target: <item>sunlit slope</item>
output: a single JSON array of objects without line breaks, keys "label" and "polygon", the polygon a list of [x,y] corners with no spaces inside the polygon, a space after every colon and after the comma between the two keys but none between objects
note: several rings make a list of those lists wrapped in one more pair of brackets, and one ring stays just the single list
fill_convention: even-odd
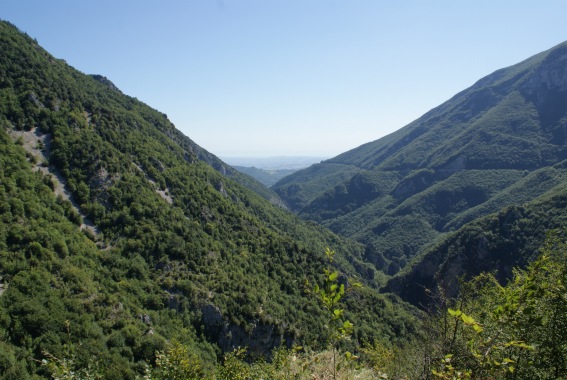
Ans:
[{"label": "sunlit slope", "polygon": [[[427,245],[447,232],[457,229],[465,223],[514,203],[529,201],[549,190],[550,186],[564,180],[563,170],[547,170],[567,157],[565,142],[567,135],[567,42],[512,66],[496,71],[398,131],[283,179],[272,188],[303,218],[317,221],[337,232],[367,244],[366,257],[387,273],[394,274]],[[540,183],[537,176],[546,177]]]},{"label": "sunlit slope", "polygon": [[[413,321],[409,313],[372,289],[385,279],[363,260],[364,246],[341,237],[314,223],[305,222],[242,185],[240,177],[231,175],[232,169],[179,133],[166,116],[132,97],[124,95],[105,77],[84,75],[43,50],[37,42],[8,23],[0,22],[0,271],[0,367],[0,374],[10,368],[12,378],[28,378],[32,374],[47,375],[40,363],[46,351],[58,357],[70,357],[69,347],[76,347],[79,367],[95,356],[105,363],[105,378],[141,378],[145,363],[154,361],[156,351],[164,348],[167,340],[180,340],[214,366],[218,355],[237,346],[248,346],[252,355],[264,355],[280,343],[319,346],[328,333],[320,303],[305,293],[304,280],[316,281],[327,264],[323,250],[329,246],[337,252],[335,265],[348,277],[357,278],[368,285],[351,308],[350,317],[357,327],[354,338],[405,339],[398,327],[403,320],[404,332],[410,332]],[[386,307],[371,313],[361,306],[369,303]]]},{"label": "sunlit slope", "polygon": [[403,270],[389,281],[385,289],[396,293],[406,300],[417,305],[426,305],[435,300],[441,289],[444,297],[452,297],[456,295],[462,281],[465,281],[483,272],[490,272],[495,274],[498,280],[504,283],[513,278],[513,268],[523,267],[538,256],[539,250],[544,243],[548,233],[555,230],[563,237],[567,223],[567,183],[563,182],[547,191],[541,196],[525,204],[508,206],[495,213],[477,219],[458,230],[445,236],[425,249]]}]

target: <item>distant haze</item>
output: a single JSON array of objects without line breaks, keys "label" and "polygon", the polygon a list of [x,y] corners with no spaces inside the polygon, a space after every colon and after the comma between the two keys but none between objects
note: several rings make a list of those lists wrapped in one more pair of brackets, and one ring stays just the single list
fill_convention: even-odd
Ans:
[{"label": "distant haze", "polygon": [[297,157],[280,156],[276,157],[219,157],[225,162],[232,166],[255,167],[261,169],[270,169],[274,170],[291,169],[300,169],[308,167],[313,164],[318,163],[328,158],[326,157],[307,157],[301,156]]}]

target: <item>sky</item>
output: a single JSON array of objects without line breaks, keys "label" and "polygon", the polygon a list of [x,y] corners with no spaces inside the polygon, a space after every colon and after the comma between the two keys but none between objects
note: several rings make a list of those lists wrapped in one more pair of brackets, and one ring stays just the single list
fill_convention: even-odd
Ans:
[{"label": "sky", "polygon": [[313,156],[332,157],[397,130],[495,70],[512,65],[567,40],[567,2],[561,0],[172,0],[0,0],[0,18],[11,22],[39,42],[48,51],[83,73],[104,75],[123,91],[166,114],[176,127],[202,147],[221,157]]}]

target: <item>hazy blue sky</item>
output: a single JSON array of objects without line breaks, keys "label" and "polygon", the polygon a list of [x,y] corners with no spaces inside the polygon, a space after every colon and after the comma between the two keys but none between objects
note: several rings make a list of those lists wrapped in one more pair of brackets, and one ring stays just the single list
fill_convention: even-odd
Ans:
[{"label": "hazy blue sky", "polygon": [[333,156],[397,130],[491,72],[518,62],[567,39],[567,2],[539,0],[388,0],[154,0],[0,0],[0,18],[10,21],[34,38],[51,53],[82,72],[105,75],[124,92],[167,114],[176,127],[206,149],[220,156],[259,156],[292,155]]}]

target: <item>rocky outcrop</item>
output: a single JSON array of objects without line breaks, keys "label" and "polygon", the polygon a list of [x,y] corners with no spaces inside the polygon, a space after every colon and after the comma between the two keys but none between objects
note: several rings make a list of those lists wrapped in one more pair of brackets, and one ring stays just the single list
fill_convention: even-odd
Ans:
[{"label": "rocky outcrop", "polygon": [[7,288],[7,286],[4,282],[2,276],[0,276],[0,296],[4,293]]},{"label": "rocky outcrop", "polygon": [[[35,162],[35,170],[42,172],[47,177],[55,194],[70,202],[80,221],[80,229],[87,230],[96,238],[101,232],[85,214],[81,211],[80,206],[75,199],[67,185],[66,178],[54,166],[48,166],[51,149],[52,138],[51,134],[45,134],[38,128],[33,128],[28,131],[23,131],[12,129],[9,133],[15,141],[20,143],[26,151],[32,162]],[[103,173],[102,175],[108,175]]]},{"label": "rocky outcrop", "polygon": [[217,342],[220,348],[225,352],[229,352],[239,347],[247,347],[247,353],[251,358],[266,357],[270,355],[273,349],[283,344],[290,347],[295,339],[291,333],[286,333],[284,327],[271,324],[267,324],[257,321],[250,324],[245,328],[234,324],[231,324],[225,320],[219,308],[212,304],[208,304],[201,307],[202,321],[205,328],[205,334]]},{"label": "rocky outcrop", "polygon": [[554,93],[567,91],[567,43],[562,46],[558,47],[552,52],[551,52],[531,75],[521,88],[524,93],[530,95],[539,103],[546,101],[550,94]]},{"label": "rocky outcrop", "polygon": [[108,87],[112,90],[121,94],[122,94],[121,90],[116,86],[115,87],[114,83],[104,76],[96,74],[90,75],[92,78],[99,82]]},{"label": "rocky outcrop", "polygon": [[28,96],[28,98],[36,107],[41,108],[45,108],[44,104],[42,103],[34,92],[30,92]]},{"label": "rocky outcrop", "polygon": [[[561,218],[554,221],[548,218],[548,213],[557,213],[558,204],[567,203],[563,196],[561,203],[556,199],[538,204],[532,208],[517,206],[508,207],[497,214],[491,215],[467,225],[460,230],[452,234],[427,251],[413,267],[402,275],[390,279],[384,290],[396,293],[405,300],[417,306],[427,306],[436,296],[441,294],[445,297],[453,297],[458,295],[460,280],[466,280],[483,272],[492,272],[500,282],[504,283],[513,277],[513,268],[524,267],[537,253],[545,238],[545,231],[560,227],[557,223]],[[528,220],[539,228],[525,227]]]}]

